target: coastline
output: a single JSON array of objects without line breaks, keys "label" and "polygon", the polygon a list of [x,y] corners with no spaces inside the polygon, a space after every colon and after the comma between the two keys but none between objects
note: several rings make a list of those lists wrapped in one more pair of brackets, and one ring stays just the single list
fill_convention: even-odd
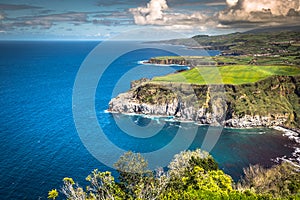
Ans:
[{"label": "coastline", "polygon": [[287,137],[291,140],[299,144],[298,147],[294,147],[295,151],[292,154],[292,156],[295,158],[291,158],[287,159],[286,156],[281,158],[275,159],[278,161],[280,160],[292,163],[295,166],[299,168],[300,168],[300,134],[298,132],[299,131],[297,128],[297,132],[286,127],[278,126],[274,126],[273,129],[283,132],[283,136]]},{"label": "coastline", "polygon": [[294,140],[296,143],[300,144],[300,134],[297,132],[286,127],[278,126],[273,126],[275,127],[270,127],[276,130],[280,131],[284,133],[283,136],[285,136],[289,138],[290,140]]},{"label": "coastline", "polygon": [[[174,117],[159,115],[149,115],[133,113],[128,113],[112,112],[108,110],[105,110],[106,113],[115,114],[119,114],[127,116],[138,116],[154,120],[169,122],[170,122],[191,123],[198,126],[214,126],[216,125],[205,124],[201,124],[195,121],[189,120],[182,120]],[[286,127],[278,126],[274,126],[266,127],[262,126],[258,127],[238,127],[226,126],[222,126],[223,128],[230,129],[236,129],[247,130],[251,129],[264,128],[273,129],[281,132],[283,137],[288,137],[288,139],[294,141],[296,145],[297,144],[300,144],[300,135],[299,133]],[[278,157],[275,159],[270,159],[277,163],[283,161],[292,163],[295,166],[300,168],[300,145],[298,147],[294,147],[294,151],[291,156],[287,157],[289,156]]]},{"label": "coastline", "polygon": [[143,65],[151,65],[155,66],[170,67],[184,67],[188,68],[185,70],[189,70],[191,67],[187,65],[175,64],[158,64],[149,62],[149,60],[140,60],[142,61],[138,61],[137,63]]},{"label": "coastline", "polygon": [[[245,130],[249,129],[266,128],[276,130],[281,132],[282,136],[286,137],[290,140],[295,142],[295,144],[300,144],[300,130],[296,129],[297,131],[294,130],[290,128],[281,126],[280,125],[272,126],[261,126],[243,127],[225,126],[213,124],[202,124],[196,121],[180,119],[173,116],[155,115],[144,114],[120,112],[116,112],[108,110],[105,110],[105,113],[116,114],[118,114],[128,116],[138,116],[149,119],[158,121],[173,122],[187,123],[191,123],[198,126],[222,126],[223,128],[230,129],[238,129]],[[276,159],[272,159],[273,161],[277,163],[283,161],[289,162],[293,164],[295,166],[300,168],[300,145],[296,145],[298,146],[294,147],[294,151],[290,157],[285,156],[281,157],[277,157]]]},{"label": "coastline", "polygon": [[[180,85],[166,85],[169,87],[164,87],[160,85],[148,85],[134,84],[135,88],[131,86],[131,90],[118,96],[110,101],[107,112],[112,113],[117,113],[132,116],[139,116],[153,120],[186,123],[191,123],[200,126],[211,126],[235,129],[249,129],[264,128],[273,129],[281,132],[283,136],[296,143],[294,151],[288,158],[290,162],[295,162],[300,166],[300,132],[298,129],[294,130],[291,128],[282,126],[289,120],[289,116],[282,112],[272,113],[266,112],[262,114],[244,114],[242,117],[234,113],[227,113],[227,111],[233,103],[238,102],[244,105],[242,100],[245,98],[245,93],[247,93],[249,102],[251,96],[254,99],[265,100],[266,97],[273,97],[266,100],[272,100],[276,94],[284,94],[279,88],[286,88],[286,82],[294,82],[290,76],[273,76],[252,84],[236,85],[238,86],[228,84],[225,89],[227,89],[233,98],[232,102],[228,102],[216,95],[214,96],[211,91],[218,91],[218,87],[214,85],[206,88],[205,86],[194,86],[192,92],[196,91],[202,91],[197,98],[207,100],[202,102],[202,107],[199,109],[191,104],[195,99],[181,100],[190,95],[191,91]],[[165,64],[161,63],[153,63],[149,60],[144,60],[137,63],[144,65],[169,66],[175,66],[188,67],[187,65],[177,64],[172,61],[166,61]],[[169,93],[171,94],[175,87],[179,92],[173,97],[162,99],[162,97]],[[277,162],[281,160],[286,160],[287,156],[280,158],[276,158]],[[258,91],[258,84],[262,89]],[[244,91],[237,94],[235,91]],[[142,101],[147,98],[150,101]],[[165,88],[172,88],[170,91]],[[268,93],[263,91],[272,91]],[[285,92],[287,95],[291,92]]]}]

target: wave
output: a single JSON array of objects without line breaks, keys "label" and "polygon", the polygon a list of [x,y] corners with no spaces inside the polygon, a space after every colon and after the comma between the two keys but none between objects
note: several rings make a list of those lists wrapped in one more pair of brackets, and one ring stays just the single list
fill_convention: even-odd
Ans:
[{"label": "wave", "polygon": [[[287,158],[287,156],[281,157],[282,158],[277,158],[276,157],[275,162],[280,162],[280,160],[285,161],[292,162],[294,166],[300,167],[300,147],[294,147],[294,152],[292,153],[292,157]],[[294,141],[298,144],[300,144],[300,134],[292,130],[278,126],[274,126],[276,127],[271,127],[274,129],[283,132],[283,136],[285,136],[289,138],[290,140]]]}]

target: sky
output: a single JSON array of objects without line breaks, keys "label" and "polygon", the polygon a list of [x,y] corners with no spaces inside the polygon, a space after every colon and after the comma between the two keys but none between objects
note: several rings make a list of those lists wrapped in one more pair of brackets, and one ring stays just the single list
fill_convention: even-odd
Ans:
[{"label": "sky", "polygon": [[125,0],[34,0],[0,0],[0,40],[29,40],[52,39],[56,40],[65,39],[98,40],[108,39],[129,30],[153,28],[157,28],[168,31],[175,31],[188,37],[199,34],[204,34],[213,35],[248,30],[261,27],[265,27],[285,25],[298,25],[300,20],[300,13],[299,0]]}]

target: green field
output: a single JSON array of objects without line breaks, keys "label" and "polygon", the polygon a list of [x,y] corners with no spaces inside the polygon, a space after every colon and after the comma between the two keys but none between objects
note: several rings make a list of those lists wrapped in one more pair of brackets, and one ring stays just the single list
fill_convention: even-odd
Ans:
[{"label": "green field", "polygon": [[243,55],[241,56],[212,56],[214,57],[206,56],[163,56],[151,58],[150,60],[165,61],[172,60],[176,61],[180,61],[184,60],[188,62],[192,60],[198,62],[200,66],[206,65],[213,63],[220,66],[227,65],[252,65],[279,66],[277,65],[284,66],[290,65],[299,66],[300,64],[300,57],[298,56],[279,56],[281,55],[273,56],[259,56]]},{"label": "green field", "polygon": [[300,67],[294,66],[265,66],[243,65],[230,65],[232,66],[212,67],[196,67],[190,70],[179,73],[172,74],[165,76],[160,77],[156,77],[151,81],[158,82],[172,82],[189,83],[202,85],[209,84],[231,84],[236,85],[248,83],[253,83],[266,78],[270,76],[277,75],[284,75],[289,76],[300,75]]}]

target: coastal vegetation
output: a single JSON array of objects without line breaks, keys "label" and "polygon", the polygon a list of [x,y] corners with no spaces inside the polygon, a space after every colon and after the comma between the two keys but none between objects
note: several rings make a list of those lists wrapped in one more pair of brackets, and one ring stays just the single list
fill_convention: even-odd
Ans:
[{"label": "coastal vegetation", "polygon": [[116,162],[115,167],[119,173],[118,181],[113,177],[109,171],[101,172],[94,170],[86,179],[89,184],[85,189],[82,187],[71,178],[64,178],[62,187],[59,193],[54,189],[49,192],[48,199],[54,199],[58,196],[63,196],[69,200],[116,199],[137,199],[141,200],[158,199],[220,199],[226,200],[233,199],[239,200],[248,199],[258,200],[285,199],[295,199],[300,198],[300,177],[299,168],[293,165],[293,163],[284,162],[269,169],[263,168],[257,165],[244,169],[245,175],[240,181],[234,182],[231,177],[218,168],[218,166],[214,159],[206,152],[198,149],[194,151],[184,151],[174,156],[173,160],[168,164],[168,172],[160,168],[153,172],[147,169],[147,162],[139,153],[127,152]]},{"label": "coastal vegetation", "polygon": [[241,65],[232,65],[234,66],[210,67],[202,67],[200,66],[180,73],[170,74],[165,76],[152,78],[154,82],[171,82],[188,83],[201,85],[220,84],[228,84],[237,85],[249,83],[254,83],[258,81],[274,75],[291,76],[300,75],[300,67],[292,66],[263,66]]},{"label": "coastal vegetation", "polygon": [[289,128],[300,128],[300,82],[300,52],[300,36],[298,31],[277,31],[273,32],[258,32],[238,33],[216,36],[199,35],[191,38],[170,40],[161,42],[172,44],[184,45],[188,48],[200,48],[210,50],[218,50],[222,53],[217,56],[163,56],[150,58],[148,63],[155,64],[175,64],[191,66],[189,70],[179,71],[165,76],[155,77],[151,80],[143,80],[134,82],[130,91],[111,100],[109,110],[114,112],[172,116],[180,120],[194,121],[201,124],[222,125],[241,128],[252,127],[260,127],[285,126]]},{"label": "coastal vegetation", "polygon": [[191,38],[183,39],[176,39],[172,40],[164,41],[163,42],[176,45],[184,45],[190,48],[204,48],[208,50],[218,50],[222,51],[222,55],[240,55],[263,56],[278,56],[282,57],[291,56],[295,58],[295,63],[299,64],[300,60],[299,54],[300,52],[300,38],[299,31],[275,31],[271,32],[257,32],[235,33],[224,35],[209,36],[207,35],[198,35]]},{"label": "coastal vegetation", "polygon": [[206,55],[208,56],[162,56],[151,58],[149,59],[149,63],[156,64],[180,64],[192,66],[192,67],[197,66],[213,66],[236,65],[266,65],[271,66],[269,65],[292,66],[296,66],[300,64],[300,55],[296,56],[296,55],[289,56],[277,55],[270,56],[266,55],[249,55],[227,56],[221,56],[223,55],[216,56],[212,56]]},{"label": "coastal vegetation", "polygon": [[[207,69],[207,77],[202,78],[202,84],[199,84],[200,76],[197,68],[187,71],[178,74],[185,73],[190,76],[185,77],[175,74],[165,76],[175,78],[171,81],[149,80],[136,85],[131,90],[112,99],[109,105],[109,110],[113,112],[145,114],[163,116],[173,116],[180,120],[185,120],[194,121],[201,124],[221,125],[231,127],[241,128],[283,126],[299,128],[300,122],[300,104],[299,100],[300,88],[300,76],[287,76],[271,75],[271,73],[298,73],[298,69],[292,67],[285,71],[280,68],[276,69],[269,67],[265,69],[270,69],[270,73],[260,70],[256,71],[241,67],[243,71],[248,70],[249,77],[243,73],[239,73],[238,67],[231,72],[230,66],[224,73],[237,75],[226,77],[227,84],[215,84],[221,76],[208,73],[210,68]],[[194,83],[186,83],[186,80],[195,81]],[[211,81],[207,85],[205,81]],[[255,77],[249,76],[255,74]],[[184,77],[180,79],[176,76],[182,77]],[[255,80],[262,79],[258,81]]]}]

